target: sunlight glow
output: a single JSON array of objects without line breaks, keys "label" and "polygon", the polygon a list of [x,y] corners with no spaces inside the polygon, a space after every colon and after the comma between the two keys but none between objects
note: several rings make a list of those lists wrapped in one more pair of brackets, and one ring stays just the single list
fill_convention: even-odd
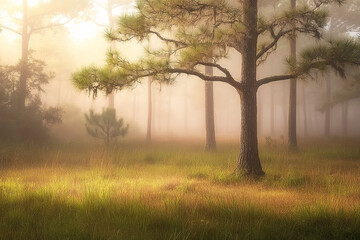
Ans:
[{"label": "sunlight glow", "polygon": [[[107,12],[103,9],[99,7],[98,8],[96,14],[96,18],[95,18],[93,23],[89,22],[79,23],[69,23],[67,26],[70,32],[71,36],[72,39],[77,42],[82,42],[90,38],[95,36],[99,31],[99,27],[95,25],[97,24],[103,27],[103,33],[105,30],[106,26],[108,26],[108,17]],[[135,2],[133,1],[129,1],[128,3],[113,10],[113,15],[116,16],[120,16],[126,14],[130,14],[135,12],[134,5],[135,7]],[[105,6],[105,2],[101,4]],[[38,0],[32,0],[35,1],[40,1]]]},{"label": "sunlight glow", "polygon": [[[41,3],[45,3],[51,1],[49,0],[27,0],[28,4],[28,6],[33,7],[31,6],[35,6]],[[23,0],[12,0],[13,3],[17,5],[22,5]]]},{"label": "sunlight glow", "polygon": [[75,42],[82,42],[86,40],[95,36],[98,30],[96,26],[94,24],[87,22],[83,22],[81,23],[69,23],[67,27],[68,27],[71,37]]}]

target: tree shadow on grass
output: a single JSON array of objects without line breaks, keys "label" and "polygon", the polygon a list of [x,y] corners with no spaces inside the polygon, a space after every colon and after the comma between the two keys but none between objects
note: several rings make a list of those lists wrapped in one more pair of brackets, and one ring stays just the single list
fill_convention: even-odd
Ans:
[{"label": "tree shadow on grass", "polygon": [[353,212],[337,211],[324,206],[299,208],[288,214],[275,213],[265,207],[252,204],[239,205],[234,202],[223,202],[215,201],[201,202],[195,205],[181,199],[165,199],[163,205],[149,203],[147,199],[105,199],[87,198],[82,200],[72,199],[63,199],[50,195],[33,195],[23,197],[7,198],[0,194],[0,240],[19,239],[37,240],[42,239],[360,239],[360,209]]}]

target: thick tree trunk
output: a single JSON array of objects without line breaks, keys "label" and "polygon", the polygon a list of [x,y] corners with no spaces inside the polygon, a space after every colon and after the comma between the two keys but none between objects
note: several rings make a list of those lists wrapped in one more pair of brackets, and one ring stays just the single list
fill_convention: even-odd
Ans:
[{"label": "thick tree trunk", "polygon": [[[257,122],[258,132],[258,136],[262,136],[263,134],[263,125],[262,127],[264,116],[263,118],[264,112],[264,108],[263,104],[264,104],[262,96],[262,94],[258,94],[257,100],[258,104],[258,113]],[[228,123],[227,126],[229,125]],[[259,89],[258,91],[260,91]]]},{"label": "thick tree trunk", "polygon": [[[289,104],[288,129],[288,147],[291,149],[296,149],[297,147],[297,141],[296,122],[296,103],[297,95],[296,97],[297,90],[297,86],[296,79],[291,79],[290,82]],[[291,57],[296,59],[296,37],[294,36],[290,38],[290,55]],[[291,9],[294,9],[296,6],[296,0],[291,0]]]},{"label": "thick tree trunk", "polygon": [[245,11],[243,20],[246,27],[246,39],[245,37],[243,46],[241,80],[242,88],[238,90],[241,102],[241,133],[240,152],[236,171],[246,175],[256,176],[260,176],[264,175],[258,154],[257,123],[257,100],[256,95],[257,91],[256,78],[256,62],[257,40],[257,0],[244,0],[243,3]]},{"label": "thick tree trunk", "polygon": [[[330,135],[331,114],[331,108],[329,107],[327,107],[325,111],[325,115],[324,122],[325,120],[324,127],[325,125],[324,133],[325,137],[329,137]],[[331,100],[331,74],[327,72],[326,74],[325,85],[326,83],[325,89],[326,87],[326,101],[328,104]]]},{"label": "thick tree trunk", "polygon": [[22,28],[22,52],[21,61],[20,76],[18,89],[17,104],[18,108],[21,110],[25,108],[25,104],[27,92],[28,64],[28,53],[30,36],[28,32],[28,4],[27,0],[23,0],[23,8],[22,13],[23,11]]},{"label": "thick tree trunk", "polygon": [[256,90],[249,91],[240,92],[241,108],[241,133],[240,152],[238,162],[237,170],[246,175],[260,176],[264,175],[258,154],[257,124],[257,111],[256,104],[257,106],[256,94]]},{"label": "thick tree trunk", "polygon": [[152,104],[151,87],[151,78],[149,78],[148,81],[148,113],[147,130],[147,135],[146,140],[149,142],[151,142],[152,136],[151,129],[152,131]]},{"label": "thick tree trunk", "polygon": [[[206,140],[205,149],[208,150],[215,150],[216,148],[215,128],[214,117],[214,107],[213,86],[213,82],[209,81],[205,81],[205,113],[206,135]],[[205,66],[205,74],[213,76],[213,71],[212,67]]]}]

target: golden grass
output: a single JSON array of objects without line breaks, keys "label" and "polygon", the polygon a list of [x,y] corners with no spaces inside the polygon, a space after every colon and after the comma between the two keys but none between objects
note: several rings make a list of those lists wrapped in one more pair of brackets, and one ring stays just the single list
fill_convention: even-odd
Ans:
[{"label": "golden grass", "polygon": [[[165,145],[145,146],[140,147],[131,145],[106,149],[98,145],[89,149],[80,147],[76,149],[66,146],[43,148],[24,148],[23,152],[30,151],[39,162],[20,161],[23,165],[15,164],[0,169],[0,209],[6,210],[5,217],[0,218],[0,237],[2,226],[10,226],[14,214],[20,215],[26,211],[29,198],[41,199],[46,196],[46,203],[51,206],[58,201],[67,205],[84,206],[90,207],[84,216],[96,214],[99,219],[117,218],[116,210],[111,210],[112,206],[125,205],[131,209],[126,221],[132,221],[144,224],[144,228],[154,227],[146,238],[156,238],[157,234],[169,238],[181,239],[211,236],[213,230],[215,239],[220,239],[225,223],[229,225],[227,232],[229,239],[241,238],[238,232],[247,233],[258,239],[272,239],[255,231],[284,231],[284,239],[296,233],[305,236],[312,226],[304,224],[313,219],[325,219],[321,226],[329,224],[334,227],[330,230],[342,237],[348,235],[330,224],[333,218],[346,225],[348,220],[357,223],[360,218],[353,215],[360,213],[359,163],[360,157],[353,145],[341,145],[333,158],[327,152],[327,145],[320,149],[304,148],[299,154],[289,153],[281,146],[270,149],[262,145],[262,155],[264,167],[267,174],[264,178],[256,181],[235,176],[231,174],[236,157],[236,147],[229,145],[221,147],[217,153],[206,153],[199,147]],[[274,221],[270,219],[290,219],[292,226],[280,225],[287,230],[266,227],[257,221]],[[168,229],[161,234],[161,225],[170,221]],[[145,218],[160,223],[144,223],[137,213]],[[5,235],[20,239],[16,234],[9,231]],[[358,236],[359,232],[355,232],[351,227],[349,236]],[[30,238],[49,236],[44,233],[39,233]],[[10,210],[24,203],[23,210]],[[140,236],[135,227],[131,236]],[[324,232],[314,232],[314,236],[323,236]],[[97,229],[100,239],[106,234]],[[201,225],[202,233],[194,229]],[[99,212],[95,211],[97,205],[103,210]],[[119,236],[127,235],[119,230]],[[58,218],[63,218],[61,210]],[[246,229],[248,223],[252,230]],[[295,225],[297,230],[291,230]],[[55,228],[54,232],[62,230]]]}]

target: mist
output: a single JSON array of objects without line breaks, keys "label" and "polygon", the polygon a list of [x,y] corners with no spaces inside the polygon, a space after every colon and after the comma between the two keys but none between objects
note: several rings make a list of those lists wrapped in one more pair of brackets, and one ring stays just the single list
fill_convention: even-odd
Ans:
[{"label": "mist", "polygon": [[[110,47],[110,42],[105,39],[106,22],[102,8],[95,6],[95,20],[101,22],[105,26],[100,26],[94,21],[79,18],[61,27],[45,31],[33,36],[30,41],[30,48],[35,58],[45,61],[47,71],[55,73],[55,77],[47,84],[41,96],[44,105],[62,107],[66,116],[67,111],[75,111],[78,116],[72,124],[68,123],[68,119],[64,118],[62,126],[54,126],[51,136],[71,139],[75,139],[80,136],[85,137],[87,132],[84,127],[81,135],[79,129],[85,123],[82,115],[92,109],[98,112],[107,107],[108,99],[105,93],[101,92],[95,98],[89,93],[77,90],[72,83],[71,74],[83,66],[92,65],[101,66],[105,63],[106,53]],[[154,138],[168,138],[172,139],[181,138],[190,138],[203,139],[205,135],[205,117],[204,82],[195,77],[181,75],[171,85],[154,83],[152,87],[153,101],[152,127]],[[260,88],[258,97],[259,137],[286,138],[288,106],[288,82],[284,81]],[[312,79],[299,80],[298,95],[298,122],[297,126],[300,137],[324,137],[324,113],[319,110],[324,101],[324,74],[319,74]],[[115,107],[118,116],[124,118],[125,122],[130,123],[130,131],[137,139],[145,138],[147,122],[147,80],[142,80],[136,87],[115,92]],[[217,138],[224,140],[228,139],[235,140],[239,139],[240,123],[240,102],[238,93],[223,83],[214,83],[215,117],[215,126]],[[359,125],[355,123],[359,116],[359,99],[353,99],[348,102],[349,113],[347,134],[342,131],[341,104],[335,105],[331,110],[331,135],[342,137],[355,137],[360,135]],[[21,39],[13,33],[5,30],[0,35],[1,48],[0,65],[6,65],[16,64],[21,55]],[[268,61],[259,67],[258,76],[267,76],[284,72],[287,67],[286,58],[289,50],[285,39],[279,46],[278,51],[270,56]],[[131,59],[135,59],[145,53],[146,46],[134,41],[126,44],[116,44],[122,54]],[[240,76],[241,57],[234,52],[230,52],[227,60],[220,62],[236,76]],[[342,87],[343,81],[335,73],[331,73],[333,85],[331,91],[335,92]],[[133,8],[127,4],[127,9],[121,6],[117,13],[121,15]],[[299,44],[306,43],[309,39],[302,39]],[[150,44],[156,47],[157,42],[153,40]],[[67,134],[57,135],[66,130]],[[304,110],[306,114],[306,124],[304,119]],[[306,101],[305,110],[303,96]]]},{"label": "mist", "polygon": [[356,239],[360,234],[359,190],[360,96],[360,5],[357,0],[340,1],[336,0],[244,0],[240,1],[224,0],[163,0],[76,0],[0,0],[0,239],[308,239]]}]

